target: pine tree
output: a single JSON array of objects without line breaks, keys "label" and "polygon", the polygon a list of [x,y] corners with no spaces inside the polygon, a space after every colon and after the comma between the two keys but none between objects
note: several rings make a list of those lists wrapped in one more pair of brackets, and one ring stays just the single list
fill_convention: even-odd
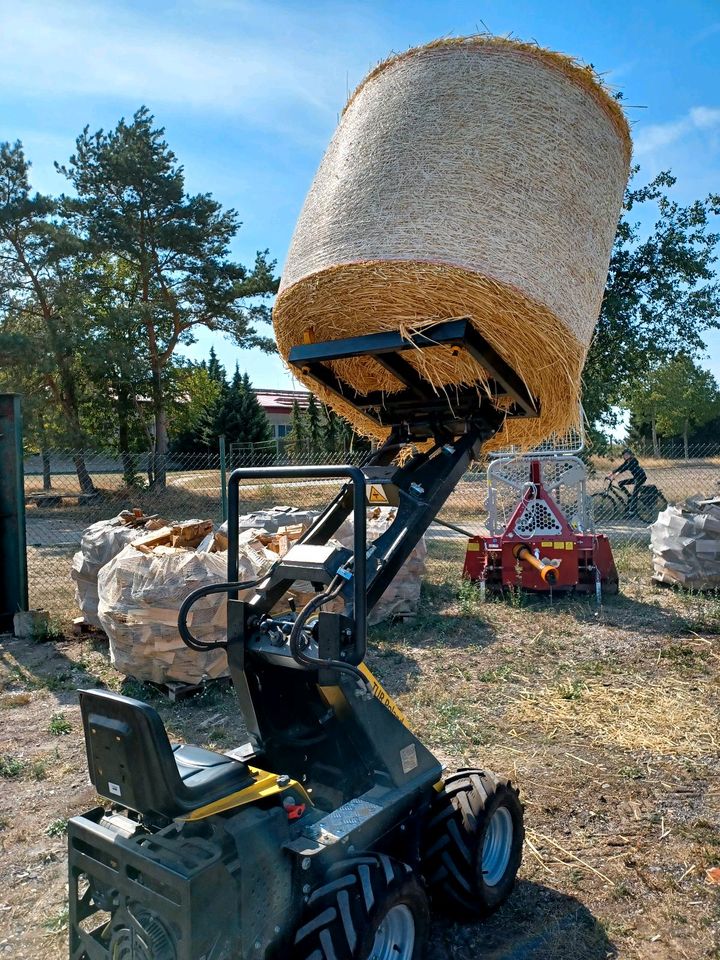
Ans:
[{"label": "pine tree", "polygon": [[166,372],[178,347],[192,342],[199,326],[229,334],[239,346],[274,350],[274,343],[258,333],[255,323],[271,318],[269,307],[261,301],[277,290],[273,263],[260,251],[250,269],[230,259],[230,245],[241,224],[235,210],[226,210],[207,193],[190,195],[186,192],[184,171],[147,108],[141,107],[128,124],[122,119],[113,131],[91,134],[87,126],[76,142],[76,151],[67,165],[57,167],[71,182],[76,195],[65,204],[81,237],[99,253],[119,257],[132,272],[139,295],[136,312],[140,323],[135,348],[150,372],[150,395],[154,419],[154,483],[165,486],[168,431]]},{"label": "pine tree", "polygon": [[215,424],[218,435],[224,435],[228,442],[237,443],[242,441],[244,418],[244,394],[242,378],[237,365],[234,374],[222,397]]},{"label": "pine tree", "polygon": [[285,448],[288,454],[292,460],[297,461],[301,459],[305,453],[306,445],[306,428],[305,417],[296,399],[295,399],[292,406],[290,424],[290,429],[286,437]]},{"label": "pine tree", "polygon": [[309,451],[312,459],[318,460],[322,460],[324,451],[323,434],[320,415],[320,409],[313,394],[310,394],[308,404],[305,415],[306,421],[306,429]]},{"label": "pine tree", "polygon": [[324,452],[326,457],[331,458],[336,457],[340,452],[340,438],[338,426],[337,417],[327,405],[322,404],[323,419],[323,423],[322,427]]},{"label": "pine tree", "polygon": [[256,444],[262,444],[269,443],[273,438],[273,430],[267,416],[261,406],[253,389],[247,371],[241,378],[241,386],[243,397],[242,405],[244,424],[244,442]]},{"label": "pine tree", "polygon": [[215,425],[219,436],[224,434],[229,443],[252,444],[266,443],[273,438],[272,428],[254,393],[248,374],[241,375],[237,364],[232,379],[222,399]]},{"label": "pine tree", "polygon": [[225,368],[219,361],[213,347],[211,346],[209,355],[209,359],[206,366],[210,379],[220,384],[222,388],[227,388],[227,377]]}]

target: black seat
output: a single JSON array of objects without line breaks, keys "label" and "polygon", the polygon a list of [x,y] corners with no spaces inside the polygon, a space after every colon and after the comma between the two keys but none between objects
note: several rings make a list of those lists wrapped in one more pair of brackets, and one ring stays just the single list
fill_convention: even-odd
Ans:
[{"label": "black seat", "polygon": [[245,763],[195,746],[170,744],[162,720],[154,709],[143,702],[104,690],[79,691],[91,781],[99,795],[142,814],[154,813],[171,818],[180,817],[248,786],[254,782]]}]

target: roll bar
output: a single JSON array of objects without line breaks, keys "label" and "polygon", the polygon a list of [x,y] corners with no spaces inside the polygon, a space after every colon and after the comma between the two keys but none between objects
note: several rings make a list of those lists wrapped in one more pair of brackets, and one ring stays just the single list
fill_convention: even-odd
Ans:
[{"label": "roll bar", "polygon": [[[228,581],[237,582],[239,569],[239,488],[241,481],[253,480],[264,481],[283,479],[313,480],[318,479],[346,479],[352,482],[354,527],[353,536],[353,608],[355,627],[353,659],[362,662],[366,652],[367,612],[367,563],[365,476],[359,468],[351,465],[311,465],[307,466],[249,467],[237,468],[231,473],[228,483]],[[229,592],[230,599],[237,599],[239,593],[235,590]]]}]

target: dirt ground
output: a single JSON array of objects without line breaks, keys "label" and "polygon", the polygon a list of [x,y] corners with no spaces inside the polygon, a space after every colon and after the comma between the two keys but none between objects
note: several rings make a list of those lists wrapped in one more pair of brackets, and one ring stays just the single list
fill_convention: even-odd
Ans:
[{"label": "dirt ground", "polygon": [[[709,870],[720,863],[720,597],[689,595],[650,586],[647,550],[636,548],[618,552],[623,592],[600,609],[585,599],[529,601],[520,597],[482,602],[476,590],[458,587],[463,543],[433,541],[420,614],[414,623],[374,628],[369,663],[409,716],[413,727],[449,766],[480,765],[507,773],[520,785],[526,809],[527,841],[519,883],[509,902],[486,924],[458,925],[437,919],[428,960],[600,960],[610,957],[644,960],[720,958],[720,886],[711,884]],[[66,956],[65,819],[96,803],[87,779],[76,688],[100,683],[153,700],[173,736],[220,750],[234,747],[243,733],[231,690],[211,689],[193,700],[174,705],[120,676],[110,667],[106,640],[96,637],[30,644],[5,637],[0,648],[0,959],[45,960]]]}]

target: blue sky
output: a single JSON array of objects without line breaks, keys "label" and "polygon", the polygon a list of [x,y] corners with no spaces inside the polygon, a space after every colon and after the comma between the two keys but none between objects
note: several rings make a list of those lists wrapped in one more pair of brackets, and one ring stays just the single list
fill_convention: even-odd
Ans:
[{"label": "blue sky", "polygon": [[[676,198],[686,202],[720,189],[720,3],[716,0],[602,0],[534,0],[375,2],[256,2],[252,0],[181,0],[177,2],[0,0],[0,139],[21,139],[33,164],[34,187],[58,193],[66,184],[53,170],[53,160],[66,161],[83,126],[107,128],[145,103],[166,128],[168,141],[186,168],[188,190],[212,192],[222,203],[237,208],[244,224],[233,249],[239,259],[250,262],[256,250],[267,248],[282,266],[297,214],[348,93],[374,64],[391,53],[445,35],[462,35],[486,29],[532,40],[591,62],[625,97],[643,179],[669,166],[678,177]],[[291,385],[279,359],[239,350],[218,336],[204,333],[188,355],[205,357],[212,342],[228,367],[237,359],[259,388]],[[709,336],[707,364],[720,379],[720,333]]]}]

